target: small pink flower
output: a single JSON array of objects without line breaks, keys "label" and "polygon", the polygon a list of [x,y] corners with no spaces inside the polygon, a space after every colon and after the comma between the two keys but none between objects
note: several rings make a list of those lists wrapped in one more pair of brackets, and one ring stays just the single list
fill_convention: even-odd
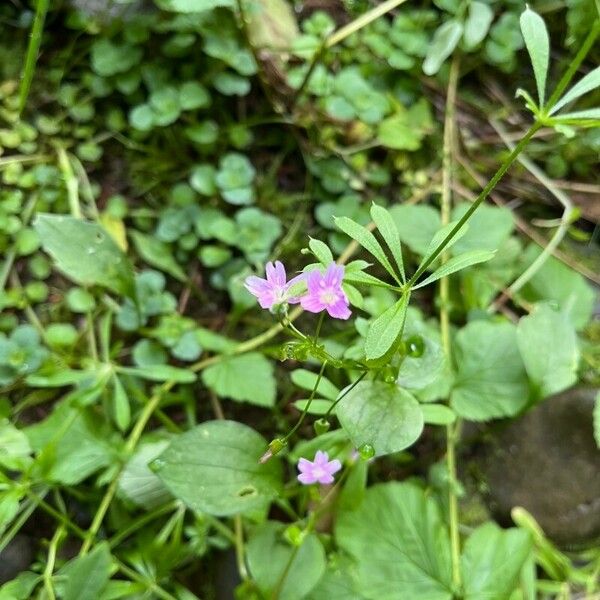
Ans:
[{"label": "small pink flower", "polygon": [[245,279],[245,286],[249,292],[257,298],[261,307],[266,309],[270,309],[275,305],[286,303],[298,303],[300,298],[290,297],[289,292],[291,287],[301,281],[306,276],[303,274],[293,278],[288,282],[284,265],[279,260],[274,263],[270,262],[266,264],[266,279],[260,278],[256,276],[250,276]]},{"label": "small pink flower", "polygon": [[310,461],[304,458],[300,458],[298,465],[298,469],[300,473],[297,477],[298,481],[305,485],[315,484],[313,483],[329,484],[333,483],[334,479],[333,475],[341,469],[341,465],[340,461],[336,459],[329,461],[329,456],[327,452],[317,451],[315,457],[314,461]]},{"label": "small pink flower", "polygon": [[331,262],[324,274],[318,269],[309,272],[306,277],[308,293],[300,299],[302,308],[310,312],[316,313],[326,310],[331,317],[347,320],[351,314],[349,307],[349,301],[342,288],[342,283],[344,275],[344,267]]}]

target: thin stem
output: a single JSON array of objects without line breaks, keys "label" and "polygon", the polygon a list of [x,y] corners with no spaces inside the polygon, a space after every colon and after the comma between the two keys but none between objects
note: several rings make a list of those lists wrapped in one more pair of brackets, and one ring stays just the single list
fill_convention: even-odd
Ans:
[{"label": "thin stem", "polygon": [[[519,156],[518,160],[527,169],[553,194],[563,207],[563,213],[558,227],[552,238],[544,248],[540,254],[526,270],[510,285],[502,296],[489,307],[489,312],[495,311],[503,302],[503,298],[510,297],[519,291],[540,269],[555,251],[566,234],[568,230],[573,212],[573,205],[569,197],[561,190],[557,188],[541,169],[525,156]],[[492,125],[508,147],[511,149],[515,146],[506,138],[506,132],[498,122],[491,121]]]},{"label": "thin stem", "polygon": [[552,108],[560,98],[563,92],[569,84],[574,75],[593,45],[600,32],[600,19],[595,19],[594,23],[592,27],[578,52],[571,63],[556,87],[550,98],[545,105],[545,110],[552,114]]},{"label": "thin stem", "polygon": [[360,375],[355,382],[354,382],[337,398],[335,402],[333,402],[326,413],[323,418],[327,420],[331,413],[340,401],[361,382],[363,378],[367,375],[367,371],[363,371]]},{"label": "thin stem", "polygon": [[[443,149],[443,161],[441,211],[441,221],[443,227],[450,222],[452,193],[453,148],[455,136],[455,106],[459,74],[459,56],[455,55],[451,66],[445,110]],[[452,568],[452,580],[454,588],[457,592],[461,587],[459,515],[455,483],[457,479],[455,453],[455,427],[451,424],[446,427],[446,461],[449,477],[448,493]],[[449,277],[442,277],[439,284],[440,294],[440,329],[443,348],[447,363],[451,363],[451,353],[449,311]],[[440,258],[443,265],[448,259],[448,252],[442,252]]]},{"label": "thin stem", "polygon": [[368,11],[351,22],[330,34],[322,43],[313,55],[308,69],[301,84],[297,89],[290,103],[290,112],[301,95],[307,86],[310,79],[316,67],[321,60],[326,50],[338,44],[351,35],[357,32],[388,12],[405,2],[407,0],[388,0]]},{"label": "thin stem", "polygon": [[242,580],[247,580],[249,576],[245,560],[245,553],[244,536],[242,519],[241,515],[236,515],[234,518],[235,540],[235,545],[237,565],[239,574]]},{"label": "thin stem", "polygon": [[130,579],[141,584],[158,597],[164,600],[177,600],[177,598],[169,593],[155,582],[148,579],[127,566],[119,560],[113,557],[113,559],[119,570]]},{"label": "thin stem", "polygon": [[43,575],[44,588],[49,600],[56,600],[52,578],[56,559],[58,545],[65,533],[64,527],[60,526],[56,531],[50,543],[49,547],[47,560]]},{"label": "thin stem", "polygon": [[325,360],[322,365],[312,391],[305,407],[301,415],[296,424],[288,433],[283,439],[284,442],[287,442],[291,437],[299,428],[303,422],[307,414],[311,404],[315,396],[324,373],[327,363]]},{"label": "thin stem", "polygon": [[79,200],[79,183],[73,171],[71,163],[66,151],[62,146],[57,146],[56,150],[57,152],[59,165],[65,182],[71,215],[76,218],[80,219],[82,216]]},{"label": "thin stem", "polygon": [[41,43],[45,19],[49,6],[50,0],[38,0],[26,56],[19,93],[19,114],[24,109],[29,93],[35,70],[39,50]]},{"label": "thin stem", "polygon": [[47,513],[56,519],[63,526],[79,537],[84,539],[86,535],[85,531],[77,526],[76,524],[72,523],[66,515],[57,510],[34,492],[29,489],[25,492],[35,503]]},{"label": "thin stem", "polygon": [[522,151],[527,145],[533,136],[543,125],[537,122],[528,129],[524,136],[505,160],[469,208],[442,242],[438,246],[422,263],[407,284],[409,288],[413,286],[421,275],[426,271],[429,266],[443,251],[456,234],[468,220],[495,187]]}]

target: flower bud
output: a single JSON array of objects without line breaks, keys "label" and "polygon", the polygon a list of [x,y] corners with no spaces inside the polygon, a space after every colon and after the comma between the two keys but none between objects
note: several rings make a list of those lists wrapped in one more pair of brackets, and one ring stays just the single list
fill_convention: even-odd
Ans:
[{"label": "flower bud", "polygon": [[267,451],[263,454],[259,460],[260,463],[263,464],[269,461],[272,457],[280,452],[287,444],[286,440],[279,438],[274,438],[269,444]]},{"label": "flower bud", "polygon": [[315,421],[313,426],[314,430],[317,435],[321,435],[328,432],[331,426],[330,422],[324,418],[321,418]]}]

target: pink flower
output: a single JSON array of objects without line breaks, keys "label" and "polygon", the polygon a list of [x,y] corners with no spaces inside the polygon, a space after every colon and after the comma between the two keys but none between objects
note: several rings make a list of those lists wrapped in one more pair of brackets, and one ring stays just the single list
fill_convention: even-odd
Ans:
[{"label": "pink flower", "polygon": [[276,261],[274,265],[270,261],[266,266],[266,280],[255,276],[250,276],[245,279],[245,286],[249,292],[257,298],[262,308],[269,309],[276,305],[284,303],[299,303],[299,298],[290,297],[289,292],[291,287],[301,281],[306,276],[303,274],[293,278],[288,282],[284,265],[280,261]]},{"label": "pink flower", "polygon": [[313,483],[329,484],[333,483],[334,479],[333,475],[341,469],[341,465],[340,461],[336,459],[329,461],[329,456],[327,452],[317,451],[315,457],[314,461],[310,461],[304,458],[300,458],[298,465],[300,473],[297,477],[298,481],[305,485],[315,484]]},{"label": "pink flower", "polygon": [[310,312],[316,313],[326,310],[331,317],[347,320],[351,315],[348,298],[342,289],[342,282],[344,275],[344,267],[331,262],[324,274],[318,269],[311,271],[306,275],[308,293],[300,299],[302,308]]}]

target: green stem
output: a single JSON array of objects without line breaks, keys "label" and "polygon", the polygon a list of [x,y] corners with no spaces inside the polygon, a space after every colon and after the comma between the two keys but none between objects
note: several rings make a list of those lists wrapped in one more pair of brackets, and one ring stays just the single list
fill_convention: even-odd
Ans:
[{"label": "green stem", "polygon": [[245,560],[245,550],[243,526],[241,515],[236,515],[234,518],[235,542],[236,558],[238,570],[241,579],[245,581],[249,578]]},{"label": "green stem", "polygon": [[33,24],[25,61],[19,93],[19,114],[23,111],[28,97],[34,73],[43,32],[45,18],[50,4],[50,0],[38,0]]},{"label": "green stem", "polygon": [[[443,227],[450,222],[452,180],[454,132],[455,124],[454,119],[455,105],[459,74],[459,57],[455,56],[451,66],[445,110],[443,149],[441,212],[441,221]],[[452,581],[455,592],[461,589],[460,553],[459,516],[456,488],[457,475],[456,470],[455,447],[456,438],[454,425],[450,424],[446,428],[446,461],[449,478],[448,494],[452,568]],[[451,352],[449,310],[449,277],[442,277],[440,281],[440,327],[443,350],[449,365],[451,361]],[[448,252],[442,252],[440,258],[443,265],[448,259]]]},{"label": "green stem", "polygon": [[446,237],[438,246],[422,263],[407,284],[408,288],[412,287],[420,277],[437,257],[442,253],[445,248],[458,232],[487,197],[519,155],[527,145],[535,133],[542,127],[541,123],[535,122],[529,129],[524,136],[505,160],[469,208]]},{"label": "green stem", "polygon": [[64,528],[61,525],[56,531],[50,543],[49,547],[47,560],[43,575],[44,588],[49,600],[56,600],[52,578],[54,570],[56,559],[58,545],[63,537],[65,532]]},{"label": "green stem", "polygon": [[315,396],[327,364],[326,360],[322,365],[314,386],[306,405],[301,415],[296,424],[286,435],[283,439],[284,442],[287,442],[291,437],[299,428],[303,422],[307,414],[311,404]]},{"label": "green stem", "polygon": [[357,380],[352,383],[331,405],[326,413],[323,418],[327,420],[331,413],[340,401],[361,382],[363,378],[367,375],[367,371],[363,371]]}]

